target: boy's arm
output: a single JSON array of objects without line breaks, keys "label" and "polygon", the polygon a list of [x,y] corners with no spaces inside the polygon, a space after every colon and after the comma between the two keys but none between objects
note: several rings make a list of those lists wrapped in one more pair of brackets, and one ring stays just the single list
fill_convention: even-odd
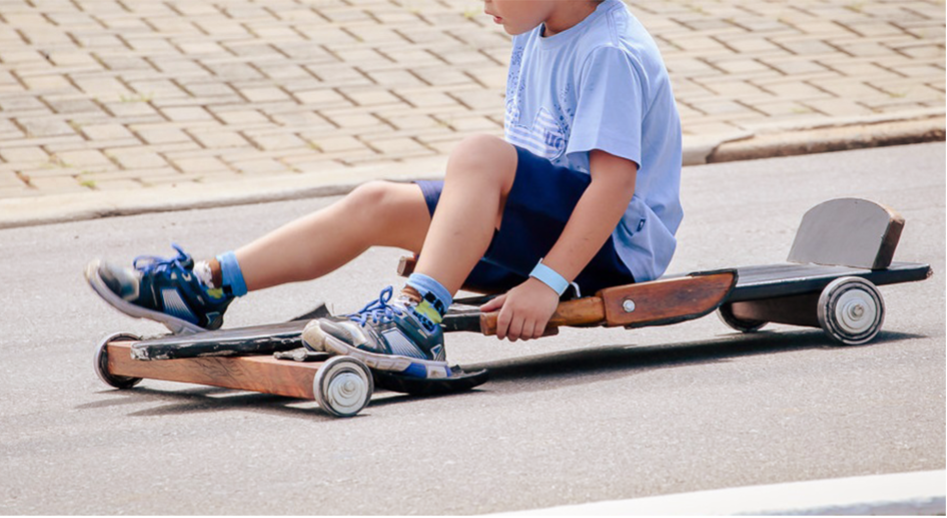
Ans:
[{"label": "boy's arm", "polygon": [[631,200],[635,190],[637,167],[635,163],[600,150],[591,150],[590,158],[591,183],[579,201],[562,234],[543,262],[571,282],[575,279],[606,242],[619,223]]},{"label": "boy's arm", "polygon": [[[634,162],[610,154],[600,150],[591,150],[590,158],[591,183],[578,202],[562,234],[543,261],[545,265],[553,269],[571,283],[601,248],[619,223],[634,194],[637,166]],[[558,296],[554,290],[535,278],[531,278],[506,294],[483,306],[482,311],[492,311],[499,308],[497,337],[501,339],[507,337],[511,340],[535,338],[542,336],[545,326],[558,305]]]}]

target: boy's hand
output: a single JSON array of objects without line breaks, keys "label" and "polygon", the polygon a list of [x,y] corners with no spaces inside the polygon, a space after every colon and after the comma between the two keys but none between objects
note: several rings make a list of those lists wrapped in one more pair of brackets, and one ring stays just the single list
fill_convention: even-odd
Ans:
[{"label": "boy's hand", "polygon": [[479,308],[483,312],[488,312],[500,310],[497,321],[497,339],[509,338],[512,343],[519,339],[527,340],[543,336],[546,325],[558,306],[559,296],[549,287],[535,278],[531,278],[506,293],[492,300]]}]

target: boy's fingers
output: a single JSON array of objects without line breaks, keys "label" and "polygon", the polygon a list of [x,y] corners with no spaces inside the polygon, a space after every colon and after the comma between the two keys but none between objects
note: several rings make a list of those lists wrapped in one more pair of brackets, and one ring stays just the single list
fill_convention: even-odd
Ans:
[{"label": "boy's fingers", "polygon": [[522,335],[524,320],[520,317],[518,318],[514,317],[511,321],[509,328],[508,335],[509,340],[513,342],[517,341]]},{"label": "boy's fingers", "polygon": [[529,340],[535,338],[535,324],[532,320],[525,323],[522,331],[521,338],[524,340]]},{"label": "boy's fingers", "polygon": [[497,319],[497,323],[496,334],[497,338],[501,340],[506,338],[508,329],[511,319],[511,312],[505,309],[501,309],[498,315]]},{"label": "boy's fingers", "polygon": [[506,293],[491,300],[484,304],[479,308],[481,312],[489,312],[494,311],[501,308],[504,304],[506,297]]}]

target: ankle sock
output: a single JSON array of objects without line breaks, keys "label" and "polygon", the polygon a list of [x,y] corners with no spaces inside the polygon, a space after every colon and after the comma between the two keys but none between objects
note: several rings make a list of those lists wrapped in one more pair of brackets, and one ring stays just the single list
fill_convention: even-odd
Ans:
[{"label": "ankle sock", "polygon": [[226,295],[233,297],[240,297],[244,295],[248,292],[244,278],[235,254],[231,251],[217,256],[216,258],[220,265],[221,271],[221,288]]},{"label": "ankle sock", "polygon": [[406,282],[406,286],[416,291],[420,296],[420,301],[415,309],[419,313],[425,316],[436,323],[440,323],[452,302],[452,296],[444,286],[434,279],[423,274],[416,273],[412,273]]}]

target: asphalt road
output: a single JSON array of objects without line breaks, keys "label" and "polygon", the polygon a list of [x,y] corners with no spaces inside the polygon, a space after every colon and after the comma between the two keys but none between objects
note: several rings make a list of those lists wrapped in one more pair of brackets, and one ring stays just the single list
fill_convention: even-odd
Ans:
[{"label": "asphalt road", "polygon": [[[97,340],[117,330],[156,335],[162,327],[116,314],[94,296],[80,274],[94,256],[128,262],[137,254],[169,255],[174,240],[199,257],[234,247],[283,222],[334,201],[325,199],[109,219],[0,231],[0,514],[476,514],[760,484],[945,468],[945,145],[923,145],[687,168],[684,177],[685,219],[672,272],[783,262],[802,213],[831,197],[866,197],[896,208],[908,219],[895,260],[931,263],[936,275],[926,282],[882,288],[888,308],[885,329],[869,347],[834,347],[819,330],[775,326],[755,335],[737,335],[712,316],[677,326],[636,330],[566,330],[555,338],[512,344],[472,335],[449,335],[448,359],[466,366],[491,368],[495,379],[475,392],[440,398],[414,398],[379,392],[361,416],[346,421],[327,417],[314,402],[147,380],[132,391],[115,391],[98,380],[91,365]],[[306,310],[318,300],[328,300],[336,311],[355,310],[396,278],[397,250],[376,250],[326,279],[256,293],[234,305],[227,326],[276,322]]]}]

